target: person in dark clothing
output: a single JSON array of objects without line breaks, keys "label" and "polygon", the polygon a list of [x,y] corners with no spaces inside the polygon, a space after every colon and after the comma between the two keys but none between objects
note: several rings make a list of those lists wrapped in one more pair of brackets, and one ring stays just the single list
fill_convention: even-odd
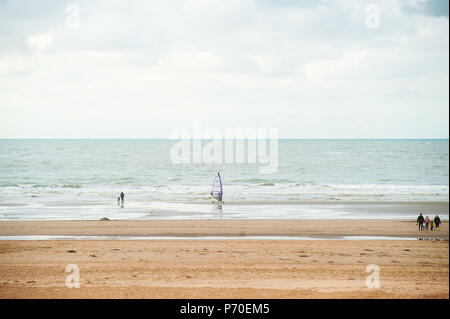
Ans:
[{"label": "person in dark clothing", "polygon": [[123,192],[121,192],[120,195],[121,201],[123,205],[124,202],[124,196],[125,196]]},{"label": "person in dark clothing", "polygon": [[424,218],[422,215],[422,214],[421,212],[417,219],[417,223],[419,226],[419,230],[423,231],[421,230],[423,230]]},{"label": "person in dark clothing", "polygon": [[436,215],[434,219],[435,226],[435,230],[437,231],[439,230],[439,226],[441,222],[441,221],[438,215]]}]

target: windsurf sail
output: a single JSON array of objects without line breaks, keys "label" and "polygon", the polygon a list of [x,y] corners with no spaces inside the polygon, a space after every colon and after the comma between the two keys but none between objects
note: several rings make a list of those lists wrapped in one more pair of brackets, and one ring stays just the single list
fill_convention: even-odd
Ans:
[{"label": "windsurf sail", "polygon": [[222,201],[223,195],[222,182],[221,178],[220,173],[217,173],[212,184],[211,195],[213,198],[220,202]]}]

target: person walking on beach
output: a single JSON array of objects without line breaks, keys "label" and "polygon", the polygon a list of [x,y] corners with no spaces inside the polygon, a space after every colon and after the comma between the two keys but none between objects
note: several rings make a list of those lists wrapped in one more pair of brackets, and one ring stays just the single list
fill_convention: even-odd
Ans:
[{"label": "person walking on beach", "polygon": [[435,230],[438,231],[440,226],[441,221],[438,215],[436,215],[434,219],[435,226]]},{"label": "person walking on beach", "polygon": [[424,218],[422,215],[422,213],[420,213],[419,217],[418,215],[416,226],[418,223],[419,227],[420,232],[421,231],[423,230]]},{"label": "person walking on beach", "polygon": [[120,195],[121,201],[123,205],[124,202],[124,196],[125,196],[123,192],[121,192]]},{"label": "person walking on beach", "polygon": [[426,216],[424,220],[425,226],[425,228],[428,232],[428,228],[429,226],[430,220],[428,216]]},{"label": "person walking on beach", "polygon": [[432,219],[430,222],[430,230],[433,231],[434,227],[434,223]]}]

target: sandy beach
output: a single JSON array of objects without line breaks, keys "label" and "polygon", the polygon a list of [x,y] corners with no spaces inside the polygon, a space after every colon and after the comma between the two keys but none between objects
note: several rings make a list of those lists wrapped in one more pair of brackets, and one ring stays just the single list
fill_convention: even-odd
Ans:
[{"label": "sandy beach", "polygon": [[[364,220],[340,221],[307,220],[226,220],[179,221],[9,221],[0,223],[0,236],[38,235],[185,236],[194,239],[114,240],[0,240],[0,298],[449,298],[449,265],[448,222],[444,222],[439,232],[418,232],[413,221]],[[342,236],[389,236],[438,238],[442,240],[280,240],[246,239],[199,240],[192,236],[213,236],[308,236],[324,238],[338,238]],[[67,264],[76,264],[80,271],[80,288],[66,288]],[[368,288],[366,267],[371,264],[378,265],[380,273],[380,288]]]},{"label": "sandy beach", "polygon": [[[437,303],[449,302],[450,147],[449,142],[449,1],[429,0],[359,1],[72,1],[0,1],[0,297],[16,311],[32,309],[37,315],[39,302],[19,299],[50,299],[42,304],[62,304],[64,311],[92,314],[67,299],[112,299],[97,309],[127,311],[125,303],[142,304],[150,317],[160,310],[168,318],[235,317],[300,317],[307,310],[320,314],[328,309],[310,299],[345,299],[326,302],[339,305],[336,315],[359,314],[354,304],[390,314],[381,302],[345,301],[355,299],[404,299],[402,310],[439,317]],[[440,229],[419,229],[418,217],[429,225],[436,220]],[[237,300],[235,310],[228,313],[226,303],[216,299]],[[206,311],[211,298],[224,309]],[[289,310],[289,315],[281,316],[279,310]],[[133,303],[128,299],[148,299]],[[266,299],[254,304],[250,299]]]},{"label": "sandy beach", "polygon": [[294,236],[318,238],[333,238],[337,239],[347,236],[374,236],[448,239],[448,222],[444,221],[439,232],[419,232],[414,221],[408,220],[330,220],[306,220],[240,219],[224,219],[222,220],[123,220],[95,221],[91,220],[77,221],[0,221],[0,236],[83,236],[166,236],[187,237],[210,236]]}]

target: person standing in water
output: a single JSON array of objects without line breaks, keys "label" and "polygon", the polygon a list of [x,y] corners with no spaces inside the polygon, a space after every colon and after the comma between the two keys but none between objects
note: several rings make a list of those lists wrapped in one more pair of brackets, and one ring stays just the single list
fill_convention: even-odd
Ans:
[{"label": "person standing in water", "polygon": [[123,192],[121,192],[120,195],[121,201],[123,205],[124,202],[124,196],[125,196]]}]

